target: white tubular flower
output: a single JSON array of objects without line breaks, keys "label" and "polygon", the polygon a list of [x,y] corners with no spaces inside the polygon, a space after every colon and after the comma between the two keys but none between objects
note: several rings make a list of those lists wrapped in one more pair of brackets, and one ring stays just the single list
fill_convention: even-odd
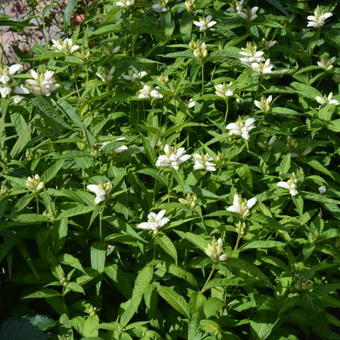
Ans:
[{"label": "white tubular flower", "polygon": [[122,77],[126,80],[132,81],[137,80],[139,80],[146,76],[148,73],[145,71],[139,71],[134,67],[132,67],[129,73],[129,75],[123,75]]},{"label": "white tubular flower", "polygon": [[148,220],[149,221],[138,224],[137,228],[142,229],[153,231],[155,233],[157,233],[161,227],[162,227],[170,221],[170,219],[165,217],[164,216],[166,212],[166,210],[162,210],[157,213],[152,212],[148,214]]},{"label": "white tubular flower", "polygon": [[319,59],[321,60],[317,62],[317,66],[318,66],[326,71],[333,69],[333,65],[336,60],[336,57],[332,57],[330,58],[323,56]]},{"label": "white tubular flower", "polygon": [[66,55],[70,55],[77,51],[80,47],[81,46],[75,45],[72,40],[73,39],[68,38],[63,40],[59,39],[55,40],[52,39],[53,46],[50,48],[57,52],[61,52],[65,54]]},{"label": "white tubular flower", "polygon": [[194,170],[201,170],[212,171],[210,172],[216,171],[215,163],[210,162],[214,160],[211,156],[207,154],[201,155],[197,154],[193,154],[194,162],[195,160],[194,166]]},{"label": "white tubular flower", "polygon": [[295,196],[298,194],[297,187],[297,180],[294,173],[293,173],[291,177],[287,182],[283,181],[278,182],[277,185],[278,186],[285,189],[289,190],[289,192],[291,196]]},{"label": "white tubular flower", "polygon": [[135,3],[135,0],[120,0],[122,1],[118,1],[117,0],[116,5],[120,7],[127,8],[131,6]]},{"label": "white tubular flower", "polygon": [[331,91],[328,96],[322,96],[324,97],[319,96],[315,97],[315,100],[321,105],[339,105],[339,101],[335,99],[333,99],[333,94]]},{"label": "white tubular flower", "polygon": [[271,94],[268,98],[262,97],[260,101],[255,100],[254,102],[255,106],[259,108],[262,112],[267,113],[271,111],[271,107],[270,103],[272,102],[272,96]]},{"label": "white tubular flower", "polygon": [[273,65],[271,64],[270,59],[266,59],[264,63],[263,62],[259,63],[256,62],[252,63],[251,62],[251,67],[254,71],[260,75],[271,74],[272,72]]},{"label": "white tubular flower", "polygon": [[322,194],[326,192],[326,187],[324,186],[320,186],[318,189],[319,193]]},{"label": "white tubular flower", "polygon": [[265,60],[263,56],[265,52],[261,51],[257,51],[257,47],[251,44],[252,43],[247,43],[247,45],[244,49],[243,47],[241,52],[238,53],[245,57],[240,58],[241,63],[249,67],[251,67],[251,64],[254,63],[260,63],[264,61]]},{"label": "white tubular flower", "polygon": [[163,95],[158,92],[159,87],[153,88],[153,87],[149,85],[145,85],[144,84],[143,89],[139,90],[137,94],[138,94],[138,98],[143,99],[159,99],[163,98]]},{"label": "white tubular flower", "polygon": [[12,78],[12,76],[19,72],[23,70],[23,66],[20,64],[14,64],[9,67],[5,66],[1,66],[1,63],[0,66],[0,83],[3,84],[7,84]]},{"label": "white tubular flower", "polygon": [[168,9],[166,6],[168,2],[167,0],[161,0],[160,2],[152,5],[152,9],[156,12],[159,13],[163,13],[169,10]]},{"label": "white tubular flower", "polygon": [[113,75],[115,71],[115,66],[114,66],[107,72],[97,72],[96,75],[105,83],[107,83],[113,79]]},{"label": "white tubular flower", "polygon": [[196,58],[203,59],[207,57],[208,53],[206,46],[207,45],[203,42],[197,44],[196,47],[193,51],[193,53]]},{"label": "white tubular flower", "polygon": [[326,20],[332,16],[334,15],[330,12],[322,13],[319,6],[316,6],[318,7],[314,10],[314,14],[313,16],[311,15],[307,17],[308,23],[307,22],[307,27],[319,28],[325,24]]},{"label": "white tubular flower", "polygon": [[231,123],[226,126],[227,127],[225,128],[229,130],[229,135],[237,135],[242,137],[243,139],[248,140],[249,138],[249,132],[256,127],[255,126],[254,124],[255,120],[254,118],[249,118],[243,121],[240,117],[236,122],[237,123]]},{"label": "white tubular flower", "polygon": [[214,237],[212,241],[210,244],[209,243],[205,250],[206,255],[210,257],[213,260],[222,262],[227,260],[227,254],[223,253],[223,242],[221,238],[220,238],[216,241]]},{"label": "white tubular flower", "polygon": [[30,92],[29,90],[22,85],[20,87],[16,87],[14,90],[14,93],[20,95],[25,94],[29,94]]},{"label": "white tubular flower", "polygon": [[257,200],[256,196],[248,200],[247,199],[243,199],[240,194],[235,194],[233,200],[233,205],[228,207],[227,210],[228,211],[235,213],[239,215],[241,219],[244,219],[249,216],[250,212],[250,209],[255,205],[257,201]]},{"label": "white tubular flower", "polygon": [[198,103],[197,102],[192,99],[194,98],[191,98],[188,103],[187,106],[189,108],[191,108],[195,107]]},{"label": "white tubular flower", "polygon": [[218,84],[214,86],[215,90],[215,94],[219,97],[226,99],[228,99],[228,97],[233,96],[235,90],[229,87],[233,84],[232,83],[228,84],[224,83],[221,84]]},{"label": "white tubular flower", "polygon": [[243,19],[248,21],[252,21],[256,19],[259,16],[256,14],[259,8],[260,7],[254,7],[252,8],[246,8],[240,11],[238,11],[239,16]]},{"label": "white tubular flower", "polygon": [[7,98],[5,97],[9,96],[12,91],[11,87],[7,86],[0,86],[0,93],[2,98]]},{"label": "white tubular flower", "polygon": [[198,27],[199,27],[200,32],[204,32],[208,30],[210,28],[214,26],[217,22],[212,20],[212,16],[210,15],[208,15],[208,16],[204,18],[205,17],[201,17],[200,16],[199,21],[193,21],[193,24]]},{"label": "white tubular flower", "polygon": [[178,171],[179,169],[180,164],[181,164],[186,161],[192,156],[185,154],[186,150],[182,147],[181,147],[177,149],[176,147],[170,147],[168,144],[164,146],[164,155],[160,155],[157,160],[156,162],[156,166],[159,167],[170,167]]},{"label": "white tubular flower", "polygon": [[102,183],[98,185],[94,184],[87,185],[87,188],[88,190],[96,195],[94,202],[96,204],[98,204],[105,200],[107,193],[109,193],[112,188],[112,184],[109,182],[105,182],[107,183]]},{"label": "white tubular flower", "polygon": [[37,174],[36,174],[32,177],[28,177],[26,181],[26,186],[31,189],[34,193],[38,193],[40,191],[44,188],[44,182],[40,181],[40,176]]},{"label": "white tubular flower", "polygon": [[52,71],[47,71],[44,73],[37,73],[36,71],[32,70],[31,71],[31,75],[33,79],[29,79],[25,81],[30,85],[30,91],[36,94],[44,96],[50,96],[53,91],[57,90],[60,86],[60,85],[56,83],[55,79],[53,78],[54,72]]},{"label": "white tubular flower", "polygon": [[16,104],[17,104],[21,102],[21,101],[25,98],[19,95],[16,95],[12,97],[12,99],[15,105]]},{"label": "white tubular flower", "polygon": [[241,1],[235,0],[230,4],[230,6],[227,10],[228,12],[233,13],[238,13],[242,11],[243,11],[243,6],[244,0],[239,0]]}]

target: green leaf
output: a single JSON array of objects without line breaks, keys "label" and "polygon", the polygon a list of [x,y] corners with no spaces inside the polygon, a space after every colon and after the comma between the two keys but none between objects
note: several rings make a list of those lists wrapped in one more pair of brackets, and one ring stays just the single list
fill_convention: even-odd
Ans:
[{"label": "green leaf", "polygon": [[95,36],[107,34],[112,33],[116,33],[121,31],[122,30],[122,26],[119,24],[108,24],[110,25],[106,25],[96,30],[89,35],[90,36]]},{"label": "green leaf", "polygon": [[67,218],[71,217],[85,214],[90,212],[94,210],[95,207],[93,205],[92,207],[86,206],[79,206],[77,207],[62,211],[60,215],[59,216],[60,219]]},{"label": "green leaf", "polygon": [[78,0],[68,0],[67,4],[64,11],[64,30],[67,31],[67,30],[70,25],[70,20],[73,13],[78,3]]},{"label": "green leaf", "polygon": [[222,329],[218,323],[212,320],[201,320],[199,326],[199,328],[215,337],[217,339],[222,339],[223,335]]},{"label": "green leaf", "polygon": [[157,180],[157,181],[165,186],[167,186],[168,185],[166,180],[154,169],[150,168],[144,168],[146,169],[142,169],[135,172],[139,173],[144,174],[152,177]]},{"label": "green leaf", "polygon": [[50,167],[42,174],[41,179],[45,184],[47,183],[54,178],[63,166],[64,162],[64,160],[60,160]]},{"label": "green leaf", "polygon": [[93,243],[90,249],[90,251],[91,267],[100,273],[102,273],[103,272],[105,268],[105,264],[107,247],[105,243],[101,242],[97,242]]},{"label": "green leaf", "polygon": [[311,86],[307,85],[297,82],[292,82],[291,85],[294,89],[296,89],[298,93],[304,97],[306,97],[315,100],[315,97],[320,96],[322,97],[322,95],[318,90]]},{"label": "green leaf", "polygon": [[25,295],[21,298],[26,299],[31,299],[42,298],[46,298],[58,296],[62,295],[57,291],[49,288],[48,288],[42,288],[41,290]]},{"label": "green leaf", "polygon": [[316,160],[311,160],[305,163],[307,163],[307,164],[316,170],[330,177],[334,180],[334,177],[332,173],[318,161]]},{"label": "green leaf", "polygon": [[152,281],[153,275],[153,269],[151,265],[146,265],[139,273],[135,281],[132,297],[128,302],[125,310],[123,314],[121,315],[120,322],[123,327],[127,325],[133,316],[137,311],[141,301],[144,293],[147,289]]},{"label": "green leaf", "polygon": [[170,238],[166,236],[166,235],[162,233],[158,233],[156,239],[156,243],[168,254],[174,259],[177,264],[177,252],[176,248]]},{"label": "green leaf", "polygon": [[253,241],[246,244],[241,247],[240,246],[240,251],[243,251],[249,249],[267,248],[271,248],[284,247],[286,244],[282,242],[277,241],[263,240],[264,241],[258,240],[260,241]]},{"label": "green leaf", "polygon": [[271,286],[270,280],[268,278],[262,271],[255,266],[242,259],[236,258],[229,258],[226,262],[227,265],[233,267],[240,269],[254,277],[259,279],[266,283],[269,286]]},{"label": "green leaf", "polygon": [[185,299],[180,295],[176,292],[175,292],[173,288],[159,285],[157,288],[157,290],[161,297],[177,311],[181,314],[186,317],[189,317],[189,310],[188,305]]},{"label": "green leaf", "polygon": [[203,236],[194,234],[189,232],[184,232],[175,230],[176,233],[182,238],[187,240],[199,248],[204,252],[208,245],[208,242]]}]

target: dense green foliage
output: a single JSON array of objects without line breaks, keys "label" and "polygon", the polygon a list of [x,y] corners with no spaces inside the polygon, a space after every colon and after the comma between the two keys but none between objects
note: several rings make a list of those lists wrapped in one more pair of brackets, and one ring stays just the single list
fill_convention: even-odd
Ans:
[{"label": "dense green foliage", "polygon": [[[165,339],[169,340],[256,339],[284,340],[305,339],[340,339],[336,311],[339,307],[340,215],[339,134],[340,130],[339,91],[340,70],[338,61],[340,29],[335,17],[337,1],[314,2],[301,0],[231,1],[208,0],[159,2],[137,1],[125,8],[112,0],[98,1],[85,8],[80,1],[68,1],[65,11],[65,33],[79,48],[62,50],[62,41],[34,46],[29,53],[21,52],[17,63],[24,65],[24,71],[10,71],[10,81],[2,80],[0,129],[1,173],[0,208],[0,278],[4,323],[0,331],[2,338],[19,339],[8,333],[16,327],[36,335],[24,335],[25,339],[94,340]],[[315,25],[307,25],[307,16],[334,13]],[[14,87],[25,86],[31,91],[14,97]],[[204,26],[203,19],[209,15],[211,25]]]}]

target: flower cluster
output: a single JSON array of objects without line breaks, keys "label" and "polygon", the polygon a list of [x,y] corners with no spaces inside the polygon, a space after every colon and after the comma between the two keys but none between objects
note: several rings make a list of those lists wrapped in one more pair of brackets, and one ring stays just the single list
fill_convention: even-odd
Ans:
[{"label": "flower cluster", "polygon": [[54,51],[63,53],[66,55],[70,55],[79,50],[80,46],[74,44],[72,40],[68,38],[63,40],[59,39],[56,40],[52,39],[52,43],[53,43],[52,47],[51,47]]},{"label": "flower cluster", "polygon": [[107,183],[102,183],[98,185],[94,184],[91,184],[87,185],[87,189],[92,192],[96,195],[94,202],[96,204],[98,204],[102,202],[106,199],[107,194],[111,191],[112,187],[112,186],[111,182],[105,182]]},{"label": "flower cluster", "polygon": [[193,24],[198,27],[199,27],[200,32],[204,32],[208,30],[210,28],[214,26],[217,22],[212,20],[212,16],[210,15],[206,16],[208,17],[200,17],[198,21],[193,21]]},{"label": "flower cluster", "polygon": [[26,186],[31,189],[34,193],[38,193],[40,191],[44,188],[44,182],[40,180],[40,176],[37,174],[36,174],[32,177],[28,177],[26,181]]},{"label": "flower cluster", "polygon": [[249,132],[255,128],[255,119],[253,118],[249,118],[245,120],[243,120],[240,116],[239,119],[234,123],[229,123],[226,127],[229,131],[229,135],[234,135],[241,136],[243,139],[248,140],[249,138]]},{"label": "flower cluster", "polygon": [[60,86],[60,85],[56,83],[55,79],[53,77],[55,72],[51,71],[46,71],[43,73],[39,73],[34,70],[31,70],[31,77],[34,79],[30,79],[26,80],[26,82],[29,86],[30,91],[36,94],[44,96],[50,96],[53,91],[57,90]]},{"label": "flower cluster", "polygon": [[212,242],[208,244],[208,245],[205,250],[206,255],[210,257],[212,260],[217,261],[223,262],[227,260],[228,256],[224,253],[223,246],[223,242],[221,238],[220,237],[217,241],[214,237],[212,241]]},{"label": "flower cluster", "polygon": [[148,221],[146,222],[141,223],[136,226],[140,229],[143,229],[153,231],[153,233],[157,233],[159,230],[161,228],[170,221],[170,219],[164,216],[166,212],[166,210],[162,210],[157,213],[157,214],[153,212],[149,213],[147,217],[148,217]]}]

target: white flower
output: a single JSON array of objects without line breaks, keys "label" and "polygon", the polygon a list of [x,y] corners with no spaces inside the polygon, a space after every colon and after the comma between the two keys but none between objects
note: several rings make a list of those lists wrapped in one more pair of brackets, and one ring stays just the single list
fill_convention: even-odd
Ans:
[{"label": "white flower", "polygon": [[272,70],[273,66],[270,61],[270,59],[266,59],[264,63],[262,62],[258,63],[258,62],[251,63],[251,68],[257,73],[261,75],[268,74],[272,73]]},{"label": "white flower", "polygon": [[164,155],[160,155],[157,160],[156,162],[156,166],[159,167],[170,167],[176,170],[179,170],[179,165],[188,160],[192,156],[185,154],[185,148],[181,147],[177,149],[176,147],[170,147],[168,144],[164,146]]},{"label": "white flower", "polygon": [[233,205],[228,207],[227,210],[234,213],[239,214],[242,219],[245,219],[250,213],[250,209],[255,205],[257,201],[257,200],[256,196],[248,200],[247,199],[243,199],[240,194],[235,194],[233,200]]},{"label": "white flower", "polygon": [[115,66],[114,66],[107,72],[97,72],[96,75],[105,83],[107,83],[113,79],[113,75],[115,71]]},{"label": "white flower", "polygon": [[[122,152],[128,149],[129,148],[125,145],[121,145],[123,146],[118,147],[112,151],[117,154]],[[108,141],[99,143],[98,142],[99,150],[102,151],[104,147],[111,143],[111,141]],[[123,141],[127,139],[123,137],[122,137],[118,138],[114,141]]]},{"label": "white flower", "polygon": [[129,73],[129,75],[123,75],[123,78],[126,80],[132,81],[138,79],[138,80],[143,78],[144,77],[148,74],[146,71],[139,71],[134,67],[132,67]]},{"label": "white flower", "polygon": [[0,83],[2,84],[6,84],[11,80],[13,75],[20,71],[22,71],[23,67],[21,64],[14,64],[9,67],[5,66],[1,67],[1,64],[0,67]]},{"label": "white flower", "polygon": [[242,51],[238,53],[245,57],[240,58],[241,63],[249,67],[251,67],[251,64],[254,63],[260,63],[264,61],[265,60],[263,56],[265,52],[261,51],[257,51],[257,47],[251,44],[252,43],[247,43],[247,44],[246,48],[242,48]]},{"label": "white flower", "polygon": [[229,87],[233,84],[232,83],[228,84],[224,83],[220,84],[218,84],[214,86],[215,90],[215,94],[219,97],[226,99],[234,94],[234,89],[233,89]]},{"label": "white flower", "polygon": [[254,102],[255,106],[259,108],[262,112],[266,113],[270,112],[271,108],[270,104],[272,101],[272,96],[271,94],[268,98],[262,97],[260,101],[255,100]]},{"label": "white flower", "polygon": [[157,213],[157,214],[153,212],[149,213],[148,216],[148,220],[149,221],[138,224],[137,228],[141,229],[150,230],[156,233],[160,230],[159,229],[169,222],[171,220],[168,218],[164,217],[166,210],[162,210]]},{"label": "white flower", "polygon": [[12,97],[13,102],[16,104],[20,103],[20,102],[25,98],[19,95],[16,95]]},{"label": "white flower", "polygon": [[318,189],[319,193],[322,194],[326,192],[326,187],[324,186],[320,186]]},{"label": "white flower", "polygon": [[311,15],[307,17],[308,23],[307,22],[307,27],[312,27],[317,28],[322,26],[326,23],[324,22],[333,15],[331,12],[322,13],[319,6],[317,6],[317,7],[314,11],[314,16]]},{"label": "white flower", "polygon": [[53,40],[52,38],[52,42],[53,44],[51,48],[55,51],[60,52],[61,52],[67,55],[70,55],[77,51],[80,47],[81,46],[75,45],[74,46],[72,39],[67,38],[62,41],[61,39]]},{"label": "white flower", "polygon": [[249,132],[256,127],[255,126],[254,124],[255,120],[254,118],[249,118],[245,120],[245,121],[240,118],[235,122],[237,123],[231,123],[226,126],[226,129],[230,130],[229,131],[229,135],[237,135],[242,137],[243,139],[248,140],[249,138]]},{"label": "white flower", "polygon": [[162,2],[152,5],[152,9],[156,12],[159,13],[163,13],[167,11],[169,9],[166,7],[167,1],[160,1]]},{"label": "white flower", "polygon": [[324,105],[339,105],[339,101],[335,99],[333,99],[333,94],[331,91],[328,96],[322,96],[324,97],[319,96],[315,97],[315,99],[319,104]]},{"label": "white flower", "polygon": [[216,170],[215,164],[210,161],[213,161],[213,159],[210,155],[206,154],[205,155],[193,154],[194,162],[195,160],[194,166],[194,170],[203,170],[201,169],[208,171],[216,171]]},{"label": "white flower", "polygon": [[333,64],[336,60],[336,57],[333,57],[328,59],[328,57],[322,56],[318,62],[317,63],[318,66],[326,71],[333,69]]},{"label": "white flower", "polygon": [[296,196],[298,194],[297,187],[297,182],[294,172],[291,177],[287,182],[283,181],[278,182],[277,185],[278,186],[285,189],[289,190],[289,192],[292,196]]},{"label": "white flower", "polygon": [[201,32],[207,31],[208,29],[212,27],[217,23],[216,21],[212,21],[212,17],[213,16],[209,15],[208,16],[204,18],[200,17],[199,20],[200,21],[193,21],[193,24],[198,27]]},{"label": "white flower", "polygon": [[120,7],[126,8],[133,5],[135,2],[135,0],[120,0],[122,1],[118,1],[117,0],[116,5]]},{"label": "white flower", "polygon": [[207,45],[203,42],[201,43],[191,42],[189,45],[189,47],[193,49],[193,53],[196,58],[198,58],[203,59],[207,57],[208,53],[206,46]]},{"label": "white flower", "polygon": [[40,176],[37,174],[36,174],[32,177],[28,177],[26,181],[27,188],[28,186],[32,191],[36,193],[40,191],[44,188],[44,182],[40,181]]},{"label": "white flower", "polygon": [[159,87],[153,88],[153,87],[149,85],[145,85],[144,84],[143,89],[139,90],[137,94],[138,94],[138,98],[143,99],[159,99],[163,98],[163,95],[158,92]]},{"label": "white flower", "polygon": [[216,261],[220,261],[222,262],[227,260],[227,254],[223,253],[223,242],[221,238],[220,238],[216,241],[214,237],[212,241],[207,247],[206,246],[205,252],[207,256]]},{"label": "white flower", "polygon": [[12,91],[11,87],[7,86],[0,86],[0,93],[2,98],[6,98]]},{"label": "white flower", "polygon": [[109,182],[105,182],[107,183],[102,183],[98,185],[94,184],[87,185],[87,189],[96,195],[95,200],[94,199],[95,204],[98,204],[105,200],[105,197],[110,190],[112,189],[112,184]]},{"label": "white flower", "polygon": [[21,87],[17,87],[14,89],[14,93],[20,95],[25,94],[29,94],[30,92],[29,90],[22,85],[19,86]]},{"label": "white flower", "polygon": [[240,11],[238,11],[239,16],[245,20],[252,21],[254,20],[259,16],[255,13],[258,11],[259,7],[255,7],[251,8],[246,8]]},{"label": "white flower", "polygon": [[188,103],[187,106],[189,108],[191,108],[195,107],[198,103],[197,102],[192,99],[194,98],[191,98]]},{"label": "white flower", "polygon": [[31,75],[33,79],[29,79],[25,81],[30,85],[30,89],[33,93],[44,96],[50,96],[52,92],[59,88],[61,86],[60,85],[56,83],[55,79],[53,78],[54,72],[52,71],[47,71],[44,73],[37,73],[36,71],[32,70],[31,71]]},{"label": "white flower", "polygon": [[241,1],[235,0],[230,4],[230,7],[226,10],[229,12],[233,13],[237,13],[243,10],[243,6],[244,0],[239,0]]}]

